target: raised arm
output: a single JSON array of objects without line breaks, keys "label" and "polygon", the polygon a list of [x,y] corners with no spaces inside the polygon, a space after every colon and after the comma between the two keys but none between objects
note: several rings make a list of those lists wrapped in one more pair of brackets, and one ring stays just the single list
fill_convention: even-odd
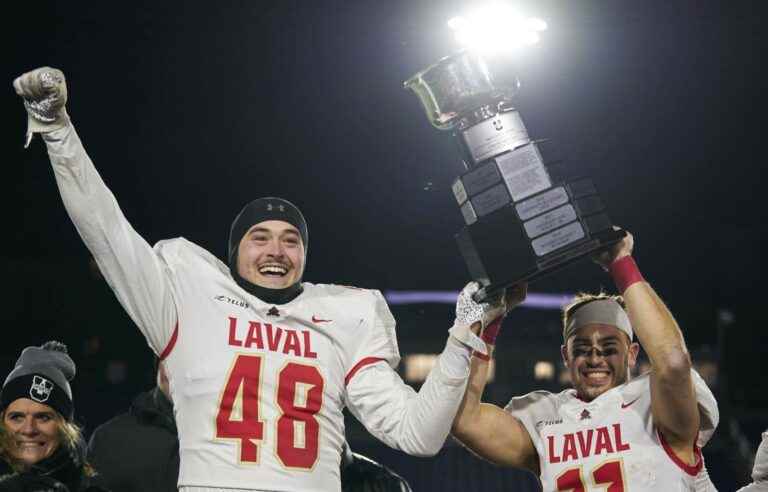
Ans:
[{"label": "raised arm", "polygon": [[52,68],[44,67],[24,74],[13,81],[13,85],[18,95],[22,97],[28,114],[28,127],[27,144],[35,133],[40,133],[46,143],[55,178],[66,209],[78,232],[93,256],[106,280],[127,312],[142,331],[155,352],[160,355],[170,341],[177,319],[171,284],[166,265],[143,238],[128,223],[112,194],[102,180],[86,152],[65,110],[67,91],[63,72]]},{"label": "raised arm", "polygon": [[[460,442],[482,458],[500,465],[527,469],[538,474],[538,456],[530,436],[521,422],[507,412],[493,404],[482,403],[482,396],[487,380],[490,363],[495,347],[495,334],[501,322],[501,318],[484,330],[483,338],[486,342],[488,354],[475,353],[472,359],[468,385],[452,427],[452,433]],[[507,298],[507,304],[511,308],[523,301],[526,293],[526,285],[513,287]],[[480,330],[479,324],[475,324],[472,330]]]},{"label": "raised arm", "polygon": [[[477,284],[471,284],[461,293],[457,306],[457,320],[451,329],[445,348],[418,392],[404,383],[398,374],[383,360],[354,369],[347,377],[347,404],[353,415],[360,420],[371,433],[391,447],[400,449],[409,454],[420,456],[430,456],[436,454],[441,448],[450,431],[452,423],[465,391],[472,349],[486,352],[485,345],[469,328],[476,321],[487,324],[488,320],[502,315],[505,309],[503,302],[465,307],[471,302],[471,296],[477,289]],[[394,326],[394,321],[384,305],[379,311],[378,323]],[[379,328],[375,332],[385,331]]]},{"label": "raised arm", "polygon": [[670,446],[680,457],[693,464],[695,458],[693,448],[700,425],[700,416],[691,372],[692,364],[682,333],[672,314],[647,281],[643,279],[631,255],[634,243],[633,236],[629,234],[608,252],[599,257],[598,261],[603,267],[611,272],[618,289],[623,295],[628,315],[634,331],[647,354],[652,367],[650,378],[653,422]]}]

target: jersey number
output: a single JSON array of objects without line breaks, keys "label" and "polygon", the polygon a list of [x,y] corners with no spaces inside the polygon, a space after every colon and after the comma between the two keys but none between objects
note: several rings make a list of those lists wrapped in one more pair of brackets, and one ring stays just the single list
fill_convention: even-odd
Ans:
[{"label": "jersey number", "polygon": [[[597,487],[604,488],[607,486],[606,492],[625,492],[623,469],[621,460],[604,462],[592,471],[592,479]],[[582,466],[570,469],[558,476],[556,483],[558,492],[587,492],[582,475]]]},{"label": "jersey number", "polygon": [[[290,362],[279,371],[276,399],[281,412],[276,424],[276,454],[284,466],[292,468],[311,469],[317,460],[318,454],[319,424],[315,417],[321,407],[324,381],[316,367]],[[238,439],[240,443],[239,461],[249,463],[258,463],[259,451],[258,443],[264,438],[264,422],[259,419],[262,362],[262,356],[238,355],[234,363],[220,400],[216,421],[216,438]],[[297,392],[303,401],[297,405],[296,399]],[[299,386],[304,391],[298,392]]]}]

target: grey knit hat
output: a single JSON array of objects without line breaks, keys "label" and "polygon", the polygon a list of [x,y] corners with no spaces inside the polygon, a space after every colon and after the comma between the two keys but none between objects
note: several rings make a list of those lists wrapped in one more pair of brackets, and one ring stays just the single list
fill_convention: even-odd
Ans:
[{"label": "grey knit hat", "polygon": [[51,407],[65,418],[71,420],[73,416],[73,402],[71,388],[69,382],[74,378],[76,371],[76,366],[68,354],[66,346],[60,342],[50,341],[39,347],[28,347],[23,350],[13,369],[4,382],[0,399],[0,404],[3,410],[14,401],[20,398],[26,398]]}]

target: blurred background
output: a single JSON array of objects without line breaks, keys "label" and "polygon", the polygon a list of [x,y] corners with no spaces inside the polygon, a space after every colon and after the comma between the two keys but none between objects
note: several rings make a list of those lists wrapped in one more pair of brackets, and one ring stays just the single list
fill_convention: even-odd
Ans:
[{"label": "blurred background", "polygon": [[[15,76],[44,64],[63,69],[69,82],[69,112],[94,162],[136,230],[150,242],[183,235],[223,258],[230,223],[243,204],[258,196],[280,195],[299,205],[308,220],[311,246],[305,281],[354,285],[384,290],[398,321],[402,376],[417,388],[442,347],[453,318],[453,304],[404,299],[398,293],[435,290],[449,297],[469,280],[453,237],[463,223],[449,186],[463,168],[450,135],[432,129],[416,99],[401,84],[415,72],[458,49],[445,22],[478,2],[391,0],[284,2],[225,2],[35,3],[4,19],[12,42],[2,61],[2,236],[0,255],[2,336],[0,375],[8,374],[21,348],[53,338],[67,343],[78,365],[75,407],[87,432],[127,407],[135,394],[154,385],[150,350],[99,274],[62,207],[42,142],[22,150],[26,115],[10,84]],[[766,76],[762,60],[768,36],[762,26],[765,10],[759,2],[680,1],[616,2],[547,0],[509,3],[549,24],[540,43],[512,58],[493,60],[491,68],[503,76],[515,72],[523,83],[516,102],[532,138],[549,138],[574,172],[593,177],[614,221],[635,234],[635,256],[642,270],[677,317],[698,368],[718,397],[722,422],[704,454],[714,482],[724,491],[746,484],[754,451],[768,423],[764,290],[765,208],[764,117]],[[524,306],[509,315],[499,341],[495,371],[485,399],[503,405],[511,396],[542,388],[557,391],[567,386],[559,356],[560,312],[554,307]],[[487,465],[451,441],[435,459],[416,459],[384,447],[350,417],[347,432],[352,448],[392,467],[421,490],[538,490],[532,475]],[[586,260],[532,285],[529,290],[556,300],[578,291],[614,290],[609,277]]]}]

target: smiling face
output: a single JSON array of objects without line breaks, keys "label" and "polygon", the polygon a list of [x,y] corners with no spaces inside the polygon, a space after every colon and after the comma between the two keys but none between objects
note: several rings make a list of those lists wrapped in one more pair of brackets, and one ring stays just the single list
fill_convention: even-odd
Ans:
[{"label": "smiling face", "polygon": [[282,289],[290,286],[300,280],[304,269],[305,250],[298,229],[286,221],[268,220],[259,223],[250,228],[242,238],[238,247],[237,270],[241,277],[258,286],[273,289]]},{"label": "smiling face", "polygon": [[61,443],[61,436],[59,428],[61,417],[50,407],[25,398],[21,398],[12,402],[5,410],[3,416],[3,424],[7,431],[11,441],[8,450],[12,457],[27,465],[32,465],[52,455]]},{"label": "smiling face", "polygon": [[630,343],[629,338],[626,334],[614,326],[599,324],[588,324],[579,329],[571,336],[561,348],[562,357],[569,371],[572,383],[577,392],[578,397],[586,401],[590,401],[612,388],[627,382],[630,376],[630,369],[635,366],[640,346],[636,343]]}]

